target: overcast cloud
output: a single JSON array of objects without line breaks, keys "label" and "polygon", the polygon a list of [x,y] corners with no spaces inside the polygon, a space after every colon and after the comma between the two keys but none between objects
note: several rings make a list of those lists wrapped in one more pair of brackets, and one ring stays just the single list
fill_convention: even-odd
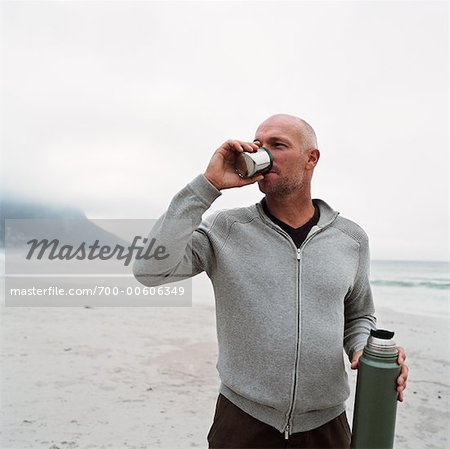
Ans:
[{"label": "overcast cloud", "polygon": [[[274,113],[285,112],[304,117],[317,131],[321,158],[313,179],[313,196],[322,198],[347,217],[357,221],[369,234],[373,258],[392,259],[439,260],[448,259],[448,7],[446,2],[22,2],[2,2],[2,94],[1,101],[3,190],[31,198],[49,199],[81,207],[92,218],[157,218],[177,191],[205,168],[213,151],[227,138],[252,140],[258,123]],[[211,210],[250,204],[262,197],[256,186],[224,192]]]}]

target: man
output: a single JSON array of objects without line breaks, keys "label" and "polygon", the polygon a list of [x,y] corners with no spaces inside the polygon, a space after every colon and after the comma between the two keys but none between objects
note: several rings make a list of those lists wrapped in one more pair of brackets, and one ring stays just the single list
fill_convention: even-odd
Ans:
[{"label": "man", "polygon": [[[350,448],[350,431],[345,412],[345,401],[350,394],[343,358],[343,348],[348,355],[353,369],[357,368],[358,360],[371,329],[375,327],[374,309],[369,281],[369,252],[367,236],[358,225],[342,217],[325,202],[311,198],[311,178],[320,156],[314,131],[303,119],[279,113],[260,124],[253,142],[228,140],[214,153],[204,174],[198,176],[174,197],[167,211],[152,229],[151,236],[170,247],[171,260],[163,267],[150,260],[135,262],[134,273],[143,284],[152,285],[179,280],[192,261],[192,276],[205,270],[212,281],[215,293],[219,354],[217,366],[221,381],[214,419],[208,438],[209,448]],[[203,214],[224,189],[248,185],[257,182],[265,198],[253,206],[217,212],[202,221]],[[273,167],[269,173],[246,179],[239,177],[235,170],[236,157],[243,151],[253,152],[260,146],[268,147],[273,157]],[[398,399],[402,400],[407,377],[404,349],[400,349],[399,359],[402,369],[398,381]],[[192,229],[175,231],[170,219],[192,218]],[[157,269],[159,276],[150,276]]]}]

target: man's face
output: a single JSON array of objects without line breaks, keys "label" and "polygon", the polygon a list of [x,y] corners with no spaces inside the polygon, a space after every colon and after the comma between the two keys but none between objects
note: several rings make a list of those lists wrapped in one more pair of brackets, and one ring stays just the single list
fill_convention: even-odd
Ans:
[{"label": "man's face", "polygon": [[301,190],[304,186],[306,171],[305,167],[308,160],[307,152],[303,148],[302,136],[298,122],[291,118],[287,117],[275,117],[270,118],[261,124],[256,132],[254,141],[269,149],[273,157],[273,166],[271,171],[264,176],[264,179],[258,182],[259,188],[263,193],[274,195],[286,195],[293,192]]}]

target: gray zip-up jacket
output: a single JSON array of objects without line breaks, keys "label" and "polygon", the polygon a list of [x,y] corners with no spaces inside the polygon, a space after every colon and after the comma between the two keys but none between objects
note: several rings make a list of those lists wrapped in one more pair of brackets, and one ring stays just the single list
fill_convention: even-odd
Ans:
[{"label": "gray zip-up jacket", "polygon": [[[251,206],[216,212],[202,221],[202,215],[221,194],[203,175],[199,175],[173,198],[168,209],[151,230],[149,237],[166,246],[170,257],[163,260],[137,260],[134,265],[134,274],[139,281],[149,286],[176,281],[205,271],[212,281],[215,295],[218,350],[217,368],[221,379],[220,392],[244,411],[287,435],[316,428],[336,417],[345,410],[345,402],[349,395],[349,387],[344,364],[343,348],[351,359],[354,352],[363,348],[371,329],[375,327],[374,309],[369,279],[369,252],[367,235],[358,225],[342,217],[322,200],[314,200],[320,211],[320,218],[298,250],[286,232],[269,219],[260,203]],[[173,219],[190,219],[180,226]]]}]

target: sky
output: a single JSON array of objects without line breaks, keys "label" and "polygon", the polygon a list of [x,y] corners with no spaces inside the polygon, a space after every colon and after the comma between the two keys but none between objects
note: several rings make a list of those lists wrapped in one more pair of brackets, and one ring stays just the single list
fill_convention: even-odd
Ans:
[{"label": "sky", "polygon": [[[323,199],[343,215],[359,223],[369,235],[372,259],[447,260],[449,256],[448,111],[448,6],[446,2],[422,1],[243,2],[61,1],[46,2],[2,1],[1,7],[1,95],[0,112],[2,193],[78,206],[93,218],[158,218],[177,191],[205,169],[214,151],[227,139],[253,140],[256,127],[271,114],[288,113],[305,118],[316,130],[321,157],[313,178],[312,197]],[[224,191],[209,211],[252,204],[263,198],[256,185]]]}]

